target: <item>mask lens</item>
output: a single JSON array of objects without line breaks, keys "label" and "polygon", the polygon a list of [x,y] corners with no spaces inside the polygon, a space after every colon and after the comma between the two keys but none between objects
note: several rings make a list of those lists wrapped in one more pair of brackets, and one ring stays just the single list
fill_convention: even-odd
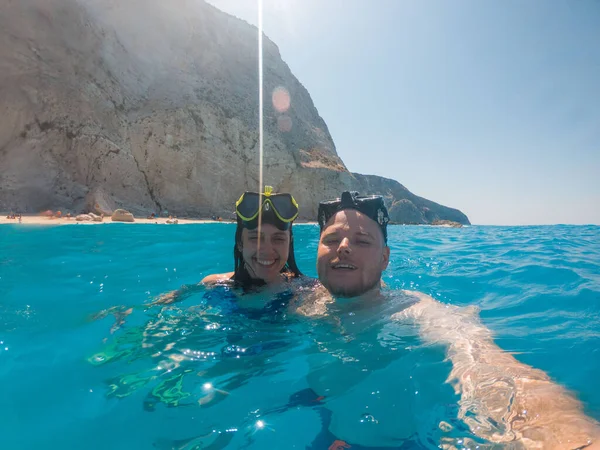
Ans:
[{"label": "mask lens", "polygon": [[292,197],[288,194],[276,194],[278,195],[273,195],[269,198],[272,203],[275,210],[282,220],[287,221],[291,221],[295,219],[298,214],[298,209],[292,200]]},{"label": "mask lens", "polygon": [[329,219],[339,210],[340,202],[339,200],[329,201],[319,203],[318,217],[318,221],[321,228],[322,229]]},{"label": "mask lens", "polygon": [[260,196],[256,193],[248,192],[243,195],[241,200],[236,207],[236,211],[240,217],[244,220],[249,220],[253,219],[255,215],[257,215],[259,208]]},{"label": "mask lens", "polygon": [[319,204],[318,219],[321,231],[329,219],[337,212],[344,209],[354,209],[364,214],[379,224],[384,235],[384,239],[387,243],[387,225],[389,219],[386,207],[382,197],[377,195],[365,197],[360,197],[357,193],[343,192],[342,198],[331,201],[322,202]]},{"label": "mask lens", "polygon": [[356,199],[357,201],[357,206],[359,206],[359,210],[368,216],[372,218],[376,215],[377,211],[381,205],[380,199],[371,197],[366,198],[360,198]]}]

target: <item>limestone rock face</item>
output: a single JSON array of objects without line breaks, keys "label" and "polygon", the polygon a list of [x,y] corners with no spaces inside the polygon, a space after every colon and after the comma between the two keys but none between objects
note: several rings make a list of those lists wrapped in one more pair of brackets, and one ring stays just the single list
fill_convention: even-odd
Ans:
[{"label": "limestone rock face", "polygon": [[[243,190],[259,190],[258,75],[257,28],[222,12],[201,0],[21,0],[0,2],[0,103],[4,109],[0,128],[0,210],[31,212],[59,208],[75,212],[90,211],[107,216],[120,207],[138,215],[166,212],[180,216],[231,216],[233,205]],[[280,56],[277,46],[266,37],[264,41],[264,183],[274,186],[277,191],[291,191],[301,204],[301,218],[314,220],[319,199],[336,197],[345,189],[384,194],[397,222],[429,223],[437,218],[469,223],[465,215],[416,196],[393,180],[350,173],[340,158],[324,121],[319,115],[309,95]]]},{"label": "limestone rock face", "polygon": [[114,203],[111,197],[106,194],[102,189],[97,189],[89,191],[86,197],[86,209],[94,211],[97,215],[111,216],[113,212],[114,208]]}]

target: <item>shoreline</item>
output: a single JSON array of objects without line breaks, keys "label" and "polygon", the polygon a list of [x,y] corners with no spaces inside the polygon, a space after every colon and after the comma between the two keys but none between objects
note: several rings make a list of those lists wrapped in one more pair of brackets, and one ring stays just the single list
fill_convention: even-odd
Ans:
[{"label": "shoreline", "polygon": [[[16,219],[8,219],[3,214],[0,218],[0,225],[41,225],[45,226],[50,225],[91,225],[114,224],[144,224],[177,225],[200,224],[214,224],[218,223],[223,224],[235,224],[235,221],[229,220],[216,221],[211,219],[191,219],[183,218],[171,219],[179,221],[176,223],[167,223],[168,218],[157,218],[151,219],[134,217],[135,222],[126,222],[112,221],[110,217],[105,217],[103,221],[99,222],[89,221],[76,221],[74,217],[70,218],[63,217],[59,218],[51,218],[43,216],[33,215],[23,215],[21,223]],[[317,222],[295,222],[294,225],[313,225]]]}]

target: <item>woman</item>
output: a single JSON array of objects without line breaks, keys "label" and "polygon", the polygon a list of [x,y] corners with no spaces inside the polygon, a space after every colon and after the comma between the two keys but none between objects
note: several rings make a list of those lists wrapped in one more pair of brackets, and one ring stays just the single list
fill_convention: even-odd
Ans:
[{"label": "woman", "polygon": [[229,273],[209,275],[202,280],[203,284],[208,285],[230,280],[236,285],[246,289],[266,285],[275,285],[302,276],[295,261],[292,227],[292,223],[298,215],[298,205],[294,198],[288,193],[273,193],[271,186],[265,186],[265,193],[245,192],[236,203],[237,228],[235,233],[234,254],[234,271]]},{"label": "woman", "polygon": [[292,231],[292,223],[298,215],[298,204],[289,193],[274,194],[271,186],[265,186],[265,193],[245,192],[236,203],[237,224],[234,247],[234,272],[208,275],[197,285],[190,285],[161,295],[149,305],[170,304],[182,300],[185,296],[194,292],[196,287],[230,283],[247,291],[260,286],[274,286],[303,276],[296,264]]}]

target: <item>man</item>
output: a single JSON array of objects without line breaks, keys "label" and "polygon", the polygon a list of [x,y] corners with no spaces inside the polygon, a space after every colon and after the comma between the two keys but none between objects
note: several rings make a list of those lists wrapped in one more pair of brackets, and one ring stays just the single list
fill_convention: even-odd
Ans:
[{"label": "man", "polygon": [[388,215],[382,198],[378,196],[360,197],[345,191],[339,201],[321,202],[319,209],[319,223],[321,230],[317,259],[317,267],[319,279],[323,285],[332,295],[340,297],[354,297],[364,295],[376,295],[380,290],[382,272],[386,269],[389,262],[390,249],[387,245],[387,231]]},{"label": "man", "polygon": [[[477,319],[472,310],[441,304],[429,296],[418,292],[402,291],[405,296],[412,299],[412,304],[404,302],[399,311],[391,314],[391,319],[398,322],[413,321],[419,326],[419,333],[425,342],[447,345],[447,357],[453,364],[448,380],[455,382],[455,392],[461,396],[459,403],[459,418],[468,425],[473,434],[495,443],[516,444],[520,447],[552,449],[600,448],[600,428],[597,422],[583,414],[580,403],[564,389],[552,382],[546,374],[522,363],[496,346],[489,331]],[[389,262],[390,250],[387,244],[387,232],[388,214],[381,196],[360,197],[357,193],[344,192],[340,199],[320,203],[318,217],[321,233],[318,249],[317,268],[319,280],[332,296],[303,310],[310,315],[331,315],[331,305],[351,305],[354,311],[385,303],[389,297],[382,290],[381,276]],[[330,448],[358,448],[355,444],[372,445],[372,437],[360,442],[361,436],[352,431],[358,427],[334,419],[336,414],[343,416],[347,412],[328,403],[336,428],[331,436],[347,441],[335,441]],[[376,443],[382,447],[390,446],[389,441]],[[340,433],[346,433],[354,437],[354,442]],[[317,386],[317,394],[324,395]],[[351,324],[358,320],[353,315]]]}]

